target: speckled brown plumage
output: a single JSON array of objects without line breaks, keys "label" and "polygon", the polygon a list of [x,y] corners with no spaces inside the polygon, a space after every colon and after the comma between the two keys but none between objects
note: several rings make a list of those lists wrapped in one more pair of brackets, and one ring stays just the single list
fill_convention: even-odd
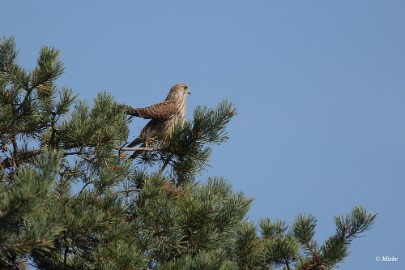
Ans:
[{"label": "speckled brown plumage", "polygon": [[[127,109],[127,114],[147,119],[151,119],[143,129],[138,137],[127,145],[129,147],[133,147],[142,143],[142,147],[147,146],[149,141],[156,140],[164,141],[170,137],[177,123],[182,123],[184,120],[186,112],[186,97],[190,92],[188,86],[180,82],[172,87],[168,95],[164,101],[155,105],[143,108],[135,108],[131,107]],[[135,152],[132,157],[136,157]]]}]

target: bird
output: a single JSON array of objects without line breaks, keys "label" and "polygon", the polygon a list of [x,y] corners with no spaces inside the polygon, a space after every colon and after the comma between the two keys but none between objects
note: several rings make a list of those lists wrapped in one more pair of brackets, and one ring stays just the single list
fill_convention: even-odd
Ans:
[{"label": "bird", "polygon": [[[141,131],[139,136],[127,145],[127,147],[134,147],[141,144],[141,147],[145,147],[151,142],[158,140],[163,142],[170,138],[174,130],[175,126],[184,122],[186,111],[186,96],[191,93],[188,86],[183,83],[176,83],[170,90],[165,100],[157,104],[143,108],[128,107],[126,111],[128,115],[139,117],[147,119],[151,119]],[[131,158],[134,158],[139,155],[139,151],[135,151]]]}]

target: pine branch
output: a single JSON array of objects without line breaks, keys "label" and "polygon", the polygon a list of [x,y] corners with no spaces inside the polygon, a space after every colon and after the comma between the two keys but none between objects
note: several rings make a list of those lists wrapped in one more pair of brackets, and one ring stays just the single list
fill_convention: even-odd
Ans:
[{"label": "pine branch", "polygon": [[14,151],[13,156],[14,157],[8,157],[0,161],[0,167],[1,169],[5,169],[13,167],[17,167],[21,164],[27,163],[27,161],[38,155],[43,151],[39,149],[37,149],[29,151],[23,152]]},{"label": "pine branch", "polygon": [[365,208],[359,207],[355,207],[352,212],[344,217],[335,217],[336,227],[336,234],[327,239],[320,249],[320,262],[332,267],[343,260],[349,253],[349,246],[353,239],[357,237],[362,233],[370,229],[374,222],[376,217],[377,216],[366,212]]}]

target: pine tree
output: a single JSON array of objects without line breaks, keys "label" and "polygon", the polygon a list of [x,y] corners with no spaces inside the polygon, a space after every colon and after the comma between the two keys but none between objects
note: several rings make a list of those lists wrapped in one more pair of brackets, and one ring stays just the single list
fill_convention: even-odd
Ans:
[{"label": "pine tree", "polygon": [[44,46],[40,51],[36,67],[29,71],[17,65],[17,52],[14,39],[3,37],[0,43],[0,269],[26,269],[29,263],[37,269],[274,269],[332,269],[347,257],[352,240],[371,228],[376,216],[359,207],[355,207],[350,214],[335,218],[336,232],[322,244],[315,241],[316,217],[299,214],[291,226],[282,221],[263,218],[258,225],[245,219],[252,200],[241,193],[234,192],[228,182],[221,178],[210,178],[205,182],[197,182],[196,177],[208,164],[212,145],[227,142],[226,126],[236,114],[236,110],[229,101],[223,101],[216,108],[196,107],[193,119],[178,127],[165,148],[147,152],[133,161],[123,149],[129,133],[128,124],[131,120],[126,117],[123,107],[109,93],[100,92],[91,104],[78,98],[69,88],[57,88],[55,81],[63,74],[64,68],[59,58],[59,50]]}]

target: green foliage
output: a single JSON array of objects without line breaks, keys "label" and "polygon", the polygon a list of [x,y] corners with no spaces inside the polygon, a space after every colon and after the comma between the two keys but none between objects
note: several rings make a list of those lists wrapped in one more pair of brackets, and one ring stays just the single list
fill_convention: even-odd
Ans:
[{"label": "green foliage", "polygon": [[1,185],[0,196],[0,268],[4,268],[13,264],[19,256],[23,256],[32,252],[43,254],[50,251],[53,247],[53,241],[55,237],[62,229],[61,224],[55,223],[52,218],[52,214],[47,210],[47,200],[51,193],[54,178],[60,167],[60,152],[50,152],[45,149],[43,155],[34,162],[34,164],[20,167],[18,172],[13,179],[12,185]]},{"label": "green foliage", "polygon": [[362,233],[371,228],[376,216],[368,213],[361,207],[356,207],[349,215],[336,217],[336,233],[319,245],[315,239],[316,218],[309,215],[298,215],[291,227],[281,220],[262,219],[257,226],[245,219],[252,201],[242,193],[234,192],[227,180],[217,177],[201,182],[196,181],[198,174],[208,166],[212,145],[228,141],[226,126],[237,113],[230,102],[224,101],[215,108],[197,107],[191,120],[176,128],[170,140],[154,151],[145,152],[133,162],[123,150],[129,131],[124,107],[117,103],[111,95],[105,92],[100,92],[91,103],[77,98],[70,89],[57,87],[55,82],[64,72],[58,49],[43,47],[40,51],[36,67],[29,72],[16,63],[18,54],[13,38],[1,38],[0,44],[0,269],[24,269],[29,262],[39,269],[243,269],[329,269],[336,266],[348,255],[351,242]]}]

